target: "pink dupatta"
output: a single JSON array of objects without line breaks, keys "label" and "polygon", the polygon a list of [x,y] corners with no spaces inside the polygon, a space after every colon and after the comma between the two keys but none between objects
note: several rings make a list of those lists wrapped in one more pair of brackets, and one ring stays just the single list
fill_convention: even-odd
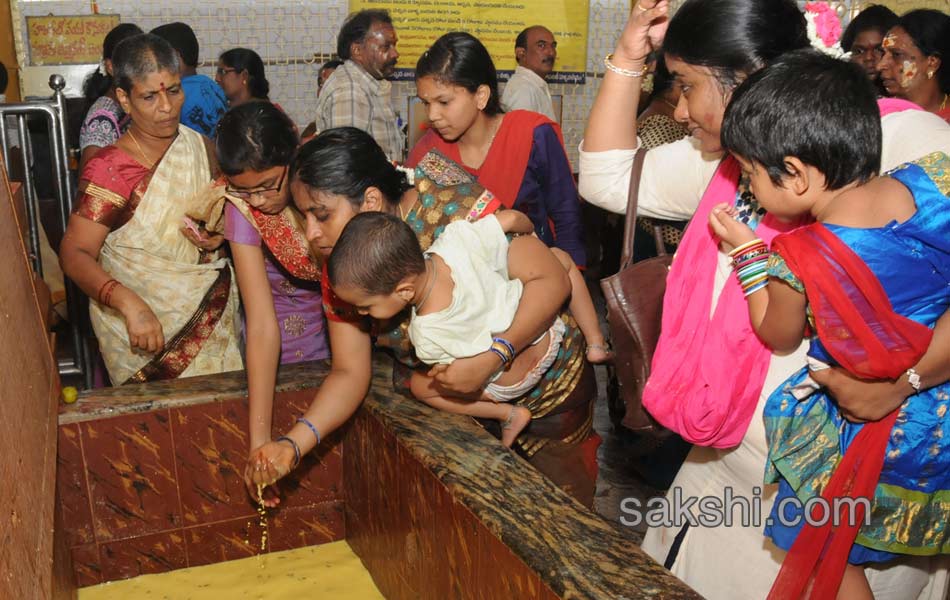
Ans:
[{"label": "pink dupatta", "polygon": [[[760,397],[772,353],[756,336],[749,320],[747,304],[735,277],[729,276],[712,313],[713,290],[719,257],[718,240],[708,227],[708,216],[714,206],[722,202],[735,202],[741,169],[734,158],[727,156],[721,163],[708,187],[678,249],[668,277],[663,309],[661,334],[653,359],[651,373],[643,392],[643,405],[660,423],[694,444],[722,448],[736,447],[743,439]],[[795,228],[766,215],[756,229],[756,234],[768,244],[777,234]],[[920,108],[912,103],[896,99],[883,99],[878,101],[882,116],[899,111]]]}]

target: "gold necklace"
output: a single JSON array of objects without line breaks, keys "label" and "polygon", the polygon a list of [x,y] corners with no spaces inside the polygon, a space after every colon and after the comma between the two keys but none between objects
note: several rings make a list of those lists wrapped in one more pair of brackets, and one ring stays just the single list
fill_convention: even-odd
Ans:
[{"label": "gold necklace", "polygon": [[130,128],[128,131],[130,138],[133,142],[140,153],[147,163],[149,170],[154,166],[155,162],[150,160],[138,142]]},{"label": "gold necklace", "polygon": [[433,271],[431,283],[429,284],[428,289],[419,303],[415,305],[416,312],[420,311],[422,307],[428,299],[431,294],[437,279],[437,268],[435,263],[430,256],[426,256],[425,260],[432,266],[432,271]]},{"label": "gold necklace", "polygon": [[494,140],[502,125],[504,117],[504,115],[501,115],[501,118],[499,118],[489,141],[488,146],[490,150]]},{"label": "gold necklace", "polygon": [[948,98],[948,94],[945,94],[942,101],[939,109],[937,110],[944,110],[946,106]]},{"label": "gold necklace", "polygon": [[407,216],[411,213],[417,199],[413,199],[413,202],[408,206],[406,211],[404,211],[401,202],[397,207],[399,211],[401,219],[406,222]]}]

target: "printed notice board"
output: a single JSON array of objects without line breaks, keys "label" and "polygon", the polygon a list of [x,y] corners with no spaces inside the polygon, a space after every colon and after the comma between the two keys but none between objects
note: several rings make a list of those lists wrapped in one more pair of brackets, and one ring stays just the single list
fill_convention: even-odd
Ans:
[{"label": "printed notice board", "polygon": [[442,34],[452,31],[465,31],[479,38],[491,54],[501,79],[506,80],[516,66],[514,55],[514,41],[518,34],[528,26],[543,25],[553,33],[558,45],[558,55],[554,71],[547,80],[554,82],[585,83],[589,0],[516,0],[509,2],[492,0],[350,0],[350,12],[373,8],[389,10],[397,34],[400,57],[394,79],[412,79],[416,62],[421,54]]},{"label": "printed notice board", "polygon": [[26,17],[31,63],[37,65],[76,64],[97,63],[101,60],[103,39],[113,27],[119,24],[120,15],[86,15],[82,16],[58,16]]}]

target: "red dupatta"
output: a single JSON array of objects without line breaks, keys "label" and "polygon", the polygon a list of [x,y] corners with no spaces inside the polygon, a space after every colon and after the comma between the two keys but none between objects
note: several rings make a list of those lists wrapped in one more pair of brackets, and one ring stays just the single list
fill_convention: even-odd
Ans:
[{"label": "red dupatta", "polygon": [[523,181],[532,149],[534,130],[541,125],[551,125],[558,137],[563,149],[564,141],[560,127],[553,121],[541,114],[523,110],[516,110],[503,114],[503,121],[496,134],[484,162],[475,170],[463,164],[457,142],[448,142],[443,139],[433,130],[428,131],[413,148],[407,161],[408,166],[415,167],[425,154],[432,149],[436,149],[474,175],[480,184],[494,194],[506,208],[511,208],[514,204]]},{"label": "red dupatta", "polygon": [[290,274],[299,279],[316,282],[321,281],[321,268],[317,259],[312,255],[309,244],[302,230],[289,207],[277,214],[266,214],[255,208],[248,205],[248,209],[256,224],[262,239],[271,253]]},{"label": "red dupatta", "polygon": [[[841,366],[856,376],[869,379],[895,379],[919,361],[930,343],[932,332],[928,327],[895,313],[882,285],[859,256],[822,224],[816,223],[774,238],[772,249],[783,257],[791,270],[803,283],[821,343]],[[864,505],[858,502],[854,515],[848,505],[842,505],[836,518],[824,518],[825,524],[817,527],[806,522],[786,557],[769,595],[769,600],[808,598],[834,598],[838,591],[850,551],[865,516]],[[883,419],[863,426],[839,462],[823,492],[824,506],[813,506],[813,522],[821,522],[825,512],[834,510],[836,498],[873,498],[880,476],[891,431],[900,411],[896,409]]]}]

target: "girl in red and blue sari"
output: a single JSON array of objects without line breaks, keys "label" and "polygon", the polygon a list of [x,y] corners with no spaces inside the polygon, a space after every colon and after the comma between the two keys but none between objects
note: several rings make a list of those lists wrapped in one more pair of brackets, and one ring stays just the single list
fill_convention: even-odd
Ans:
[{"label": "girl in red and blue sari", "polygon": [[892,561],[900,555],[950,554],[950,533],[944,525],[950,509],[950,439],[943,434],[943,418],[950,405],[950,382],[922,382],[916,370],[930,343],[934,324],[950,305],[950,158],[938,152],[878,177],[881,143],[880,115],[873,88],[858,67],[809,51],[792,52],[749,78],[734,93],[723,122],[722,141],[750,176],[755,195],[770,214],[788,223],[814,222],[773,238],[770,249],[725,204],[715,208],[708,219],[713,232],[732,249],[733,266],[749,304],[750,319],[757,335],[776,353],[796,348],[807,331],[813,332],[809,352],[811,370],[839,365],[858,378],[904,380],[910,398],[880,421],[858,423],[847,420],[833,398],[811,380],[809,367],[801,368],[771,395],[764,410],[769,449],[765,479],[779,483],[779,492],[765,533],[780,547],[789,551],[769,598],[872,598],[863,565]]}]

